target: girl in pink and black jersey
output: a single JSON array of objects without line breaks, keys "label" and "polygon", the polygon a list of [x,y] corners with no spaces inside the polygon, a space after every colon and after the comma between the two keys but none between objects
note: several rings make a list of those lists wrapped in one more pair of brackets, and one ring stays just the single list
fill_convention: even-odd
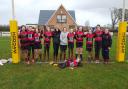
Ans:
[{"label": "girl in pink and black jersey", "polygon": [[76,31],[75,35],[76,41],[76,58],[77,58],[79,54],[81,61],[83,60],[82,53],[83,55],[83,44],[84,36],[83,27],[78,27],[80,28]]},{"label": "girl in pink and black jersey", "polygon": [[101,25],[97,25],[96,30],[94,33],[95,43],[95,59],[96,63],[99,63],[99,59],[100,53],[102,46],[102,38],[103,32],[100,26]]},{"label": "girl in pink and black jersey", "polygon": [[[44,33],[44,60],[46,57],[46,53],[47,55],[47,61],[49,61],[49,53],[50,45],[52,34],[50,27],[47,27],[46,31]],[[45,61],[46,61],[46,60],[45,59]]]},{"label": "girl in pink and black jersey", "polygon": [[21,55],[23,56],[23,60],[24,58],[27,63],[28,58],[28,49],[27,51],[28,47],[28,43],[27,34],[26,26],[23,25],[23,27],[22,25],[20,30],[19,37],[19,43],[21,51]]},{"label": "girl in pink and black jersey", "polygon": [[88,33],[84,36],[86,36],[86,50],[88,53],[88,57],[87,60],[89,64],[93,59],[93,40],[94,34],[93,34],[91,29],[89,29]]},{"label": "girl in pink and black jersey", "polygon": [[[34,34],[36,33],[34,32],[35,29],[33,27],[30,26],[30,27],[28,27],[28,31],[27,31],[27,39],[28,39],[29,46],[28,46],[28,64],[30,64],[30,61],[32,61],[33,64],[35,62],[35,59],[34,59]],[[32,57],[31,57],[31,54],[32,54]],[[31,53],[32,52],[32,53]]]},{"label": "girl in pink and black jersey", "polygon": [[38,27],[35,31],[34,38],[34,51],[35,57],[34,55],[35,59],[38,59],[40,56],[40,60],[42,60],[42,45],[43,41],[42,40],[42,35],[40,31],[39,33]]},{"label": "girl in pink and black jersey", "polygon": [[72,28],[71,30],[70,28],[70,32],[69,32],[67,37],[68,39],[68,53],[69,59],[73,59],[73,55],[74,47],[74,41],[75,35]]}]

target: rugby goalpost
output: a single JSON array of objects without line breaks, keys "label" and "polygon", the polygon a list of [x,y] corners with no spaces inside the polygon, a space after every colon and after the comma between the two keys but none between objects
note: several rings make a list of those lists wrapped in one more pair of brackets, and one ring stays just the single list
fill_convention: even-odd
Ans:
[{"label": "rugby goalpost", "polygon": [[[12,0],[12,20],[10,20],[10,26],[11,40],[11,45],[12,59],[12,63],[15,63],[16,64],[20,62],[20,52],[18,38],[18,28],[17,21],[15,19],[15,9],[14,0]],[[116,56],[117,62],[124,62],[125,60],[125,51],[126,45],[125,47],[126,43],[126,37],[127,23],[128,22],[124,21],[125,13],[125,0],[123,0],[123,7],[122,16],[122,20],[119,24],[118,34],[117,45]]]},{"label": "rugby goalpost", "polygon": [[10,26],[11,40],[11,45],[12,59],[12,63],[15,63],[16,64],[20,62],[20,53],[19,48],[18,35],[18,28],[17,21],[15,19],[15,13],[14,0],[12,0],[12,20],[10,20]]},{"label": "rugby goalpost", "polygon": [[125,61],[126,47],[126,36],[127,26],[128,26],[126,21],[125,20],[125,0],[123,0],[123,4],[122,15],[122,21],[120,22],[119,23],[118,35],[117,42],[117,48],[116,52],[117,50],[116,58],[118,62],[124,62]]}]

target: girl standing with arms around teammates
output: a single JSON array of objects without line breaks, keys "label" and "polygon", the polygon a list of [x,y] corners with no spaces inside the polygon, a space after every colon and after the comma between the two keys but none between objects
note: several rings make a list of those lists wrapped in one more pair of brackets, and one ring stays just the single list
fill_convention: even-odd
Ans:
[{"label": "girl standing with arms around teammates", "polygon": [[[34,32],[35,34],[34,30],[36,30],[34,28],[30,26],[29,28],[28,26],[28,36],[27,37],[29,45],[28,48],[28,59],[27,64],[30,64],[30,60],[31,60],[33,64],[35,62],[34,55]],[[31,56],[31,51],[32,53],[32,59]]]},{"label": "girl standing with arms around teammates", "polygon": [[77,59],[79,54],[81,61],[83,60],[82,53],[83,55],[83,44],[84,36],[83,27],[78,27],[80,28],[76,31],[75,35],[76,41],[76,57]]},{"label": "girl standing with arms around teammates", "polygon": [[36,28],[34,36],[34,51],[35,57],[34,55],[36,61],[39,57],[42,62],[42,45],[43,41],[42,40],[42,36],[41,32],[39,32],[38,28]]},{"label": "girl standing with arms around teammates", "polygon": [[68,55],[69,59],[73,59],[73,55],[74,47],[74,41],[75,35],[72,28],[71,30],[70,28],[70,32],[69,32],[67,37],[68,39]]},{"label": "girl standing with arms around teammates", "polygon": [[[44,58],[45,62],[48,61],[49,61],[49,53],[50,45],[52,34],[50,27],[47,27],[45,32],[44,33]],[[47,60],[46,57],[46,53],[47,55]]]},{"label": "girl standing with arms around teammates", "polygon": [[88,53],[88,57],[87,60],[89,64],[93,59],[93,41],[94,33],[93,35],[91,28],[86,35],[86,50]]},{"label": "girl standing with arms around teammates", "polygon": [[28,50],[28,46],[27,33],[26,28],[23,24],[23,26],[21,26],[21,29],[19,35],[19,43],[21,51],[21,53],[23,57],[24,58],[26,63],[27,63],[28,59],[28,52],[27,48]]},{"label": "girl standing with arms around teammates", "polygon": [[109,60],[109,51],[111,47],[112,43],[111,35],[110,34],[108,29],[105,29],[105,30],[102,36],[102,55],[104,60],[104,64],[108,64]]},{"label": "girl standing with arms around teammates", "polygon": [[100,25],[97,25],[96,30],[94,33],[95,41],[95,62],[97,63],[101,62],[99,60],[100,53],[102,46],[102,35],[103,33],[101,29]]},{"label": "girl standing with arms around teammates", "polygon": [[60,35],[60,51],[61,49],[60,56],[60,61],[62,61],[62,57],[63,55],[63,60],[66,60],[66,53],[68,42],[67,36],[68,34],[66,26],[65,28],[64,26],[63,30]]},{"label": "girl standing with arms around teammates", "polygon": [[53,32],[53,43],[54,55],[53,53],[54,57],[54,60],[52,61],[57,62],[58,57],[58,53],[60,44],[60,33],[61,33],[59,29],[57,27]]}]

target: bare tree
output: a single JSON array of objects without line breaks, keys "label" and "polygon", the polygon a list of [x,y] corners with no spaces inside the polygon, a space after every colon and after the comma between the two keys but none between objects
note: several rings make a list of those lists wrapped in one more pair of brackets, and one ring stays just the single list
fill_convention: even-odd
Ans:
[{"label": "bare tree", "polygon": [[115,29],[115,25],[119,22],[119,17],[118,19],[119,15],[119,10],[116,8],[112,8],[110,9],[111,13],[112,26],[113,31]]},{"label": "bare tree", "polygon": [[[120,8],[121,9],[115,8],[112,8],[110,9],[111,13],[112,27],[113,31],[115,28],[115,24],[116,26],[118,22],[122,20],[122,9]],[[128,9],[126,9],[125,12],[125,20],[128,20]]]},{"label": "bare tree", "polygon": [[[125,9],[125,21],[128,21],[128,9]],[[121,8],[117,10],[119,10],[119,13],[121,13],[119,16],[119,20],[120,18],[122,21],[122,9]]]},{"label": "bare tree", "polygon": [[85,29],[88,30],[89,30],[90,26],[90,23],[88,19],[85,23]]}]

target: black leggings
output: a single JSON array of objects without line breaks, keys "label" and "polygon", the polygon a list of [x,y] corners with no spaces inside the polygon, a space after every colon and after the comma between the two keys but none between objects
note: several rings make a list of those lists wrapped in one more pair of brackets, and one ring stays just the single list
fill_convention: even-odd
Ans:
[{"label": "black leggings", "polygon": [[59,47],[60,45],[56,43],[53,43],[54,54],[54,58],[57,59],[58,55]]},{"label": "black leggings", "polygon": [[45,44],[44,47],[44,59],[46,59],[46,53],[47,55],[47,59],[49,62],[49,48],[50,50],[49,44]]},{"label": "black leggings", "polygon": [[102,42],[95,42],[95,59],[98,60],[99,60],[100,53],[102,45]]},{"label": "black leggings", "polygon": [[110,60],[109,59],[109,50],[106,46],[106,48],[102,48],[102,54],[104,61]]}]

